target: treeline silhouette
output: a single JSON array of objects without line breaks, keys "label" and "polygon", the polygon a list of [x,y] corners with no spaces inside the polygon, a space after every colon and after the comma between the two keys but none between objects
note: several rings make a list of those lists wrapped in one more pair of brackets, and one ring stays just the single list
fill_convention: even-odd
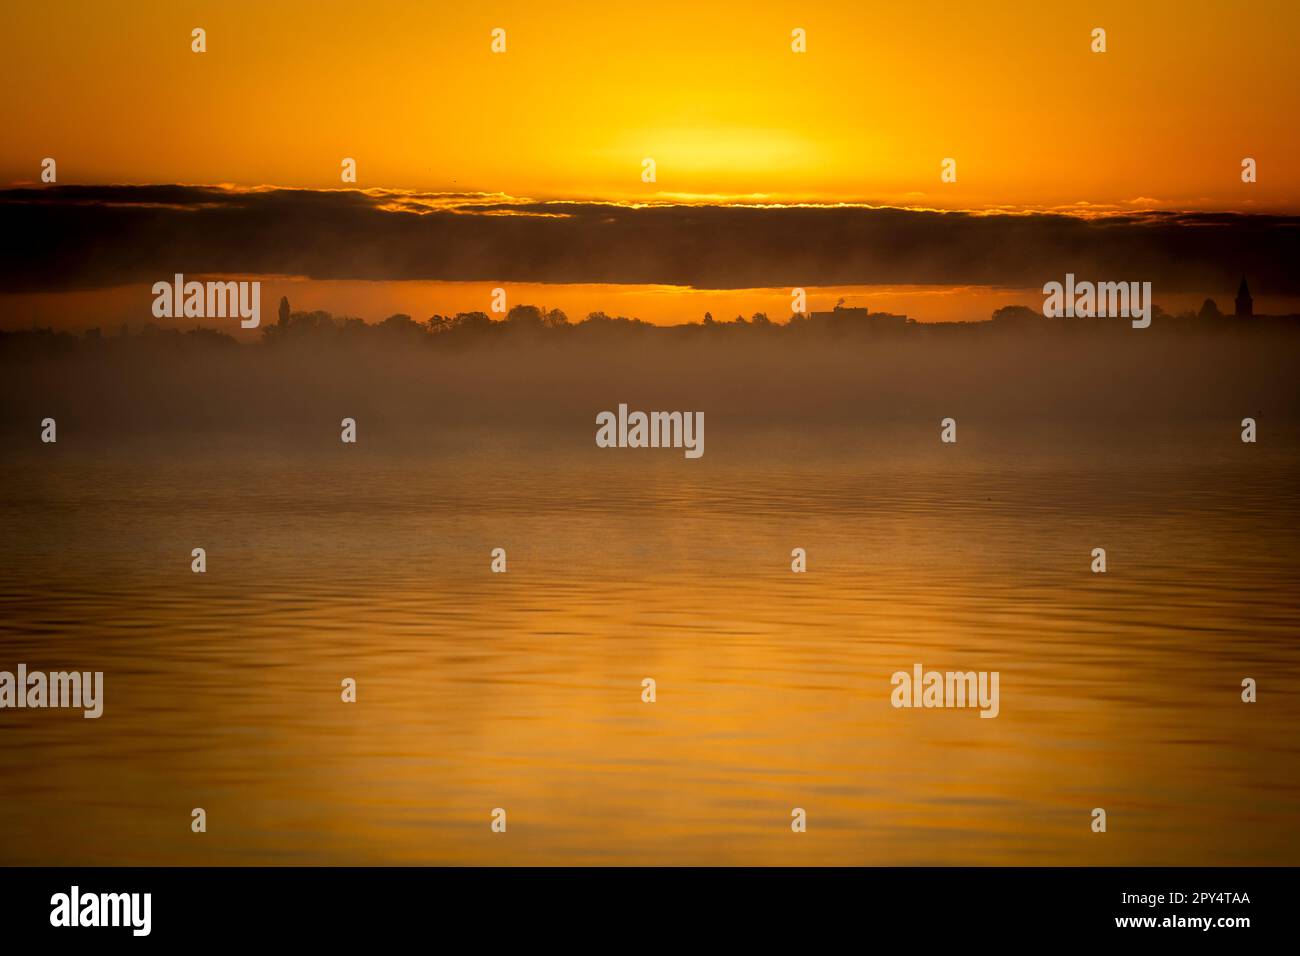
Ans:
[{"label": "treeline silhouette", "polygon": [[97,435],[276,431],[285,443],[315,441],[347,415],[365,423],[366,442],[409,442],[468,424],[559,429],[550,441],[569,447],[591,447],[594,414],[626,401],[631,408],[705,410],[716,449],[735,424],[911,424],[959,416],[968,439],[997,418],[1078,430],[1103,425],[1124,434],[1133,420],[1209,422],[1220,431],[1255,415],[1280,439],[1284,422],[1300,423],[1300,322],[1157,313],[1148,329],[1133,329],[1126,319],[1049,320],[1023,308],[1000,309],[991,321],[929,325],[850,309],[775,322],[756,319],[663,327],[598,313],[576,323],[557,310],[518,306],[499,321],[477,312],[419,321],[401,314],[373,324],[320,312],[294,312],[286,302],[280,311],[267,310],[255,341],[244,345],[222,331],[149,328],[123,336],[31,330],[0,335],[0,448],[26,447],[45,416],[58,419],[60,440]]},{"label": "treeline silhouette", "polygon": [[[666,326],[598,311],[575,323],[562,310],[517,304],[500,320],[480,311],[433,315],[422,322],[400,312],[374,323],[325,311],[294,311],[284,297],[272,322],[263,317],[258,344],[272,347],[377,345],[465,347],[488,342],[526,343],[531,340],[602,342],[651,338],[661,342],[834,340],[852,338],[976,335],[1003,333],[1121,333],[1130,330],[1130,321],[1120,318],[1049,318],[1025,306],[1013,305],[996,309],[989,320],[922,323],[901,315],[852,308],[792,315],[778,323],[762,312],[717,321],[707,312],[701,321]],[[233,336],[214,328],[168,329],[150,321],[134,334],[124,325],[115,337],[93,327],[81,334],[47,328],[0,331],[0,354],[55,354],[89,349],[129,347],[139,349],[178,347],[201,350],[233,348],[240,345]],[[1300,329],[1300,315],[1266,316],[1238,319],[1222,314],[1213,300],[1207,299],[1199,310],[1173,314],[1154,305],[1151,326],[1142,333],[1266,329]]]}]

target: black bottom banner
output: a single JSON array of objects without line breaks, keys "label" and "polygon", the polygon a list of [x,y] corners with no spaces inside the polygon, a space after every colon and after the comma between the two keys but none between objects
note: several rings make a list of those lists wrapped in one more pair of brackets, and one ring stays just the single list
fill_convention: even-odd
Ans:
[{"label": "black bottom banner", "polygon": [[6,939],[63,936],[76,946],[156,940],[172,943],[264,940],[376,942],[407,939],[423,930],[455,931],[462,942],[589,942],[603,946],[683,942],[685,932],[695,941],[797,943],[848,937],[866,941],[909,937],[919,945],[953,940],[983,947],[993,942],[1088,937],[1186,943],[1197,939],[1228,946],[1239,940],[1271,938],[1292,922],[1288,901],[1296,874],[1290,869],[1193,868],[727,869],[116,868],[100,869],[35,868],[0,871],[0,911]]}]

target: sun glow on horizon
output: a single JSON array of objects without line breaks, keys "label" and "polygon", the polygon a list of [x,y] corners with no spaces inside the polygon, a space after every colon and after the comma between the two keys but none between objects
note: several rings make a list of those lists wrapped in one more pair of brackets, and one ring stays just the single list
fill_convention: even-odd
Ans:
[{"label": "sun glow on horizon", "polygon": [[[357,159],[359,187],[497,192],[514,196],[651,201],[675,197],[766,197],[780,201],[863,201],[943,209],[1060,209],[1084,202],[1098,206],[1300,211],[1300,136],[1294,123],[1300,104],[1290,65],[1300,8],[1277,0],[1242,11],[1235,4],[1015,3],[982,9],[868,8],[849,2],[756,6],[745,14],[673,0],[654,7],[508,2],[468,11],[405,0],[333,7],[328,17],[304,16],[305,4],[233,2],[215,6],[143,0],[127,9],[86,2],[42,8],[9,4],[0,14],[0,74],[11,93],[0,106],[7,141],[0,149],[0,182],[32,182],[45,155],[59,159],[59,183],[222,183],[337,188],[342,157]],[[1109,51],[1091,54],[1088,32],[1100,23],[1108,30]],[[1259,161],[1259,182],[1243,185],[1238,172],[1245,155]],[[208,32],[208,52],[190,52],[189,31],[200,23]],[[507,53],[490,52],[490,30],[508,29]],[[940,160],[957,159],[957,182],[939,182]],[[807,53],[791,52],[791,30],[807,30]],[[641,161],[656,159],[656,182],[641,182]]]}]

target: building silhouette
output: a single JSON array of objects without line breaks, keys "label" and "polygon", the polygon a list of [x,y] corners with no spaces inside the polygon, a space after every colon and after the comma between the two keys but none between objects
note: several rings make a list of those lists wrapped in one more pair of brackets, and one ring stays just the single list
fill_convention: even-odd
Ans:
[{"label": "building silhouette", "polygon": [[811,321],[827,328],[841,329],[858,328],[894,328],[904,326],[908,321],[907,316],[881,312],[871,313],[866,307],[845,307],[841,301],[830,311],[813,311],[808,315]]},{"label": "building silhouette", "polygon": [[1250,294],[1246,279],[1243,274],[1235,300],[1235,310],[1234,314],[1236,318],[1249,318],[1253,317],[1253,299]]}]

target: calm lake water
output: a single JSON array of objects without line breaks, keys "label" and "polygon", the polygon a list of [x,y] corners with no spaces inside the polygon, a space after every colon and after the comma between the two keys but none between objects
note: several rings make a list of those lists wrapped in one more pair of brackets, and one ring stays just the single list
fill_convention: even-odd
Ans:
[{"label": "calm lake water", "polygon": [[[0,862],[16,864],[1300,864],[1300,525],[1296,495],[1300,442],[1294,432],[1243,446],[1235,421],[1103,435],[965,425],[956,446],[940,446],[936,428],[731,429],[711,419],[702,460],[671,451],[596,450],[588,424],[551,434],[477,429],[342,446],[332,426],[313,436],[272,433],[113,440],[61,431],[56,447],[8,440],[0,468],[0,668],[104,670],[105,715],[96,722],[69,710],[0,710]],[[918,662],[937,670],[999,670],[1002,712],[892,709],[889,676]],[[1089,573],[1092,548],[1108,549],[1108,574]],[[507,549],[508,573],[489,573],[491,548]],[[791,548],[807,548],[809,572],[790,573]],[[1259,681],[1259,703],[1240,701],[1242,677]],[[207,549],[207,574],[190,573],[191,548]],[[191,808],[207,809],[208,833],[190,832]],[[358,703],[340,702],[342,678],[358,680]],[[1108,810],[1108,833],[1090,832],[1092,808]],[[791,808],[807,810],[808,833],[791,833]],[[642,678],[657,680],[657,703],[641,702]],[[508,811],[506,834],[489,830],[495,807]]]}]

